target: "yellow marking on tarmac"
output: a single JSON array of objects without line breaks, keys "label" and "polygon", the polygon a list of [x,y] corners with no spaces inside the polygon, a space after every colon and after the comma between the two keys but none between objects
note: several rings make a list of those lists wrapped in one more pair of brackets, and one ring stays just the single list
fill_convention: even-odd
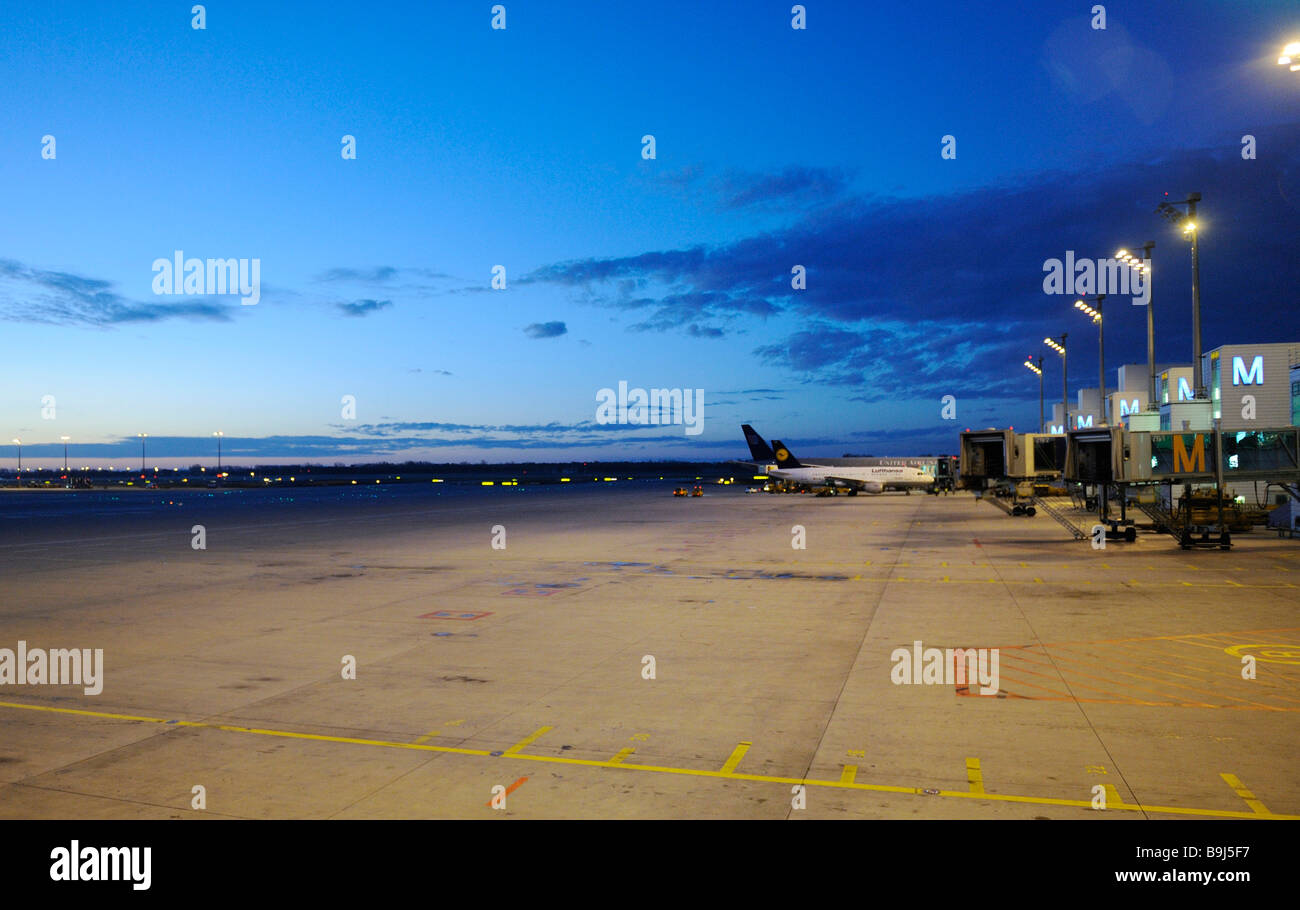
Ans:
[{"label": "yellow marking on tarmac", "polygon": [[966,760],[966,765],[968,781],[971,793],[984,794],[984,788],[980,763],[978,758],[968,757]]},{"label": "yellow marking on tarmac", "polygon": [[944,582],[949,582],[950,580],[949,576],[945,575],[942,580]]},{"label": "yellow marking on tarmac", "polygon": [[[928,793],[923,788],[763,775],[623,763],[567,757],[507,752],[503,756],[511,759],[635,771],[791,785],[800,785],[947,798],[962,798],[988,801],[1091,809],[1091,801],[1005,794],[976,794],[965,791],[942,790]],[[169,721],[162,718],[118,714],[6,702],[0,702],[0,707],[42,711],[53,713],[166,724],[252,734],[403,749],[492,757],[489,751],[461,748],[301,733],[189,721]],[[1255,812],[1193,808],[1180,806],[1120,805],[1121,809],[1148,813],[1208,817],[1257,819],[1261,816]],[[1270,813],[1269,818],[1300,821],[1300,816]],[[743,743],[736,748],[747,747],[752,743]]]},{"label": "yellow marking on tarmac", "polygon": [[940,563],[940,567],[948,567],[948,561],[944,561]]},{"label": "yellow marking on tarmac", "polygon": [[854,783],[857,771],[857,766],[845,764],[843,767],[840,779],[840,785],[850,785]]},{"label": "yellow marking on tarmac", "polygon": [[635,747],[625,747],[617,753],[614,757],[610,759],[610,764],[618,764],[622,762],[635,751]]},{"label": "yellow marking on tarmac", "polygon": [[857,581],[861,580],[863,576],[859,575],[855,575],[852,580]]},{"label": "yellow marking on tarmac", "polygon": [[1123,802],[1115,786],[1111,784],[1105,784],[1103,785],[1106,796],[1106,805],[1107,809],[1116,808],[1127,808]]},{"label": "yellow marking on tarmac", "polygon": [[1028,567],[1027,563],[1023,562],[1019,562],[1018,564],[1020,568],[1026,568]]},{"label": "yellow marking on tarmac", "polygon": [[737,745],[723,766],[720,772],[721,775],[731,775],[749,749],[752,743],[747,741],[743,741]]},{"label": "yellow marking on tarmac", "polygon": [[1273,817],[1273,815],[1236,776],[1228,773],[1221,773],[1220,776],[1251,808],[1254,813],[1261,816]]},{"label": "yellow marking on tarmac", "polygon": [[534,742],[553,728],[549,726],[543,726],[529,736],[518,742],[506,750],[503,754],[507,754],[511,755],[517,753],[525,747]]},{"label": "yellow marking on tarmac", "polygon": [[414,742],[416,744],[422,744],[441,734],[441,730],[434,730],[417,738]]},{"label": "yellow marking on tarmac", "polygon": [[[1248,584],[1220,582],[1161,582],[1142,582],[1141,587],[1161,588],[1188,587],[1207,589],[1229,589],[1242,588],[1263,590],[1282,589],[1296,589],[1296,585],[1290,583],[1268,584]],[[951,584],[968,584],[972,585],[991,584],[1010,586],[1043,583],[1042,579],[1027,580],[1021,579],[977,578],[953,579]],[[870,584],[902,583],[931,584],[935,585],[943,583],[940,579],[902,576],[863,577],[862,582]],[[1092,580],[1059,582],[1063,584],[1073,584],[1094,585]]]}]

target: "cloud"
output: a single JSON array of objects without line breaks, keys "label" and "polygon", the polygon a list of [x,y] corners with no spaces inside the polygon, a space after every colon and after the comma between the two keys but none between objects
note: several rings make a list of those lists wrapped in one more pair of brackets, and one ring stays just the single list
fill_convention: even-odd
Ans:
[{"label": "cloud", "polygon": [[812,167],[788,167],[778,174],[730,173],[719,180],[719,190],[723,199],[721,206],[725,211],[756,207],[770,207],[778,203],[789,203],[803,209],[839,197],[848,185],[848,176],[840,170]]},{"label": "cloud", "polygon": [[41,270],[12,260],[0,260],[0,318],[10,321],[62,325],[105,327],[121,324],[158,322],[178,318],[229,322],[231,306],[217,302],[219,298],[187,296],[175,303],[134,301],[115,293],[111,282],[66,272]]},{"label": "cloud", "polygon": [[399,271],[395,266],[375,266],[367,268],[336,268],[330,269],[318,276],[315,280],[323,282],[385,283],[396,277]]},{"label": "cloud", "polygon": [[355,317],[363,317],[370,313],[392,306],[392,300],[384,300],[364,299],[349,303],[340,303],[336,305],[346,316]]},{"label": "cloud", "polygon": [[[1293,305],[1300,277],[1294,226],[1300,219],[1300,124],[1255,129],[1259,146],[1274,152],[1243,163],[1239,135],[1222,137],[1221,144],[1066,173],[1038,173],[991,186],[927,198],[844,196],[783,226],[724,243],[559,262],[537,269],[520,280],[569,289],[579,302],[621,313],[646,311],[627,327],[633,331],[709,332],[709,328],[772,318],[791,326],[786,335],[755,348],[756,357],[797,374],[798,381],[846,386],[863,402],[910,395],[978,393],[983,397],[1028,397],[1017,368],[1027,353],[1040,351],[1042,337],[1077,327],[1081,342],[1091,327],[1077,322],[1066,298],[1043,293],[1044,262],[1073,250],[1077,257],[1106,258],[1119,246],[1156,238],[1156,289],[1157,357],[1187,359],[1191,348],[1189,307],[1190,257],[1180,234],[1152,212],[1165,193],[1178,199],[1191,188],[1204,193],[1200,252],[1205,346],[1293,337],[1300,333],[1300,308]],[[1107,355],[1112,364],[1145,361],[1145,315],[1119,298],[1107,307]],[[795,191],[806,175],[790,170],[735,186],[738,202]],[[1096,346],[1081,343],[1070,364],[1087,375]],[[807,289],[791,288],[791,267],[807,267]],[[1264,231],[1242,229],[1249,224],[1288,225],[1288,229]]]},{"label": "cloud", "polygon": [[567,333],[566,323],[562,321],[552,321],[544,323],[533,323],[524,328],[524,332],[531,338],[537,339],[558,337]]}]

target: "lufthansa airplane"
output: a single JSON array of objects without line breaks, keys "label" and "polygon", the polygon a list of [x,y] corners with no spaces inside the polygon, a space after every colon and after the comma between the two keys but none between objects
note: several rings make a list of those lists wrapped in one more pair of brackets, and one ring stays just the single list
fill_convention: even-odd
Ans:
[{"label": "lufthansa airplane", "polygon": [[908,490],[912,488],[927,489],[935,483],[935,476],[917,467],[900,465],[834,466],[805,465],[798,460],[780,440],[773,440],[772,451],[775,467],[767,472],[773,478],[793,484],[845,489],[851,495],[861,492],[876,494],[883,492],[887,487]]}]

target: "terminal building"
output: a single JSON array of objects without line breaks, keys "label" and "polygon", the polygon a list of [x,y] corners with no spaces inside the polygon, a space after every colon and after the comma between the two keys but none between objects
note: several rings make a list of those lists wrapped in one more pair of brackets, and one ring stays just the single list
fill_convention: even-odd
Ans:
[{"label": "terminal building", "polygon": [[1225,431],[1300,425],[1300,342],[1220,346],[1203,354],[1202,377],[1208,398],[1196,401],[1193,371],[1191,364],[1160,364],[1156,370],[1158,425],[1154,425],[1154,413],[1148,410],[1150,380],[1146,364],[1124,364],[1115,372],[1116,386],[1108,388],[1104,409],[1097,387],[1077,389],[1073,405],[1066,414],[1062,402],[1053,403],[1050,421],[1044,432],[1053,433],[1105,425],[1122,425],[1130,429],[1188,430],[1211,429],[1215,419]]},{"label": "terminal building", "polygon": [[[1151,410],[1148,394],[1150,379],[1146,364],[1124,364],[1116,372],[1116,386],[1107,392],[1104,412],[1097,388],[1078,389],[1074,407],[1064,414],[1062,402],[1054,405],[1048,434],[1104,426],[1122,426],[1131,431],[1212,431],[1217,420],[1220,430],[1243,432],[1300,426],[1300,342],[1224,345],[1203,353],[1202,372],[1205,398],[1197,400],[1191,364],[1162,364],[1156,369],[1156,411]],[[1287,501],[1287,495],[1276,488],[1266,490],[1261,482],[1225,482],[1225,491],[1254,505]],[[1179,499],[1179,489],[1166,490],[1166,503]],[[1235,456],[1225,455],[1225,469],[1236,469]]]}]

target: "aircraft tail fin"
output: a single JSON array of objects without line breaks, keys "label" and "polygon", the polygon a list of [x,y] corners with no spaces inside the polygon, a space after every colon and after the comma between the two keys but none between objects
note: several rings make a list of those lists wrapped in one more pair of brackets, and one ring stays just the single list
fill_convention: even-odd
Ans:
[{"label": "aircraft tail fin", "polygon": [[742,428],[752,456],[758,464],[768,464],[777,460],[772,449],[764,439],[748,424],[743,424]]},{"label": "aircraft tail fin", "polygon": [[775,461],[779,468],[796,468],[803,467],[802,463],[798,461],[784,444],[779,440],[773,440],[773,445]]}]

